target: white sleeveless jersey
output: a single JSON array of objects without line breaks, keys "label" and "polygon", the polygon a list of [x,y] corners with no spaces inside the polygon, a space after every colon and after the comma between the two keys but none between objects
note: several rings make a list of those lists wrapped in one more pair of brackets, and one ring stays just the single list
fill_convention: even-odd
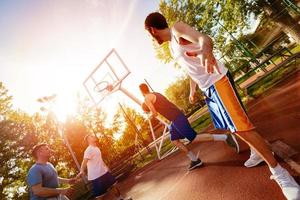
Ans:
[{"label": "white sleeveless jersey", "polygon": [[194,82],[196,82],[201,90],[204,91],[207,89],[219,80],[226,74],[228,70],[224,65],[223,63],[219,62],[217,62],[218,66],[220,70],[221,74],[219,74],[215,72],[211,74],[206,73],[205,68],[205,67],[200,64],[200,59],[197,57],[191,57],[186,55],[185,52],[190,51],[192,51],[200,49],[200,45],[198,44],[191,43],[191,44],[184,45],[180,45],[177,40],[171,29],[171,34],[170,49],[173,57],[178,64],[183,67],[187,69],[189,75]]}]

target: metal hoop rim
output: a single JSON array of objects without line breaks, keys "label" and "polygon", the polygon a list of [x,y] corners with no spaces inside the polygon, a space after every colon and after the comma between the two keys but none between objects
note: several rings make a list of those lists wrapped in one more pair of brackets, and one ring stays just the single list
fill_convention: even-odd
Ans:
[{"label": "metal hoop rim", "polygon": [[[109,82],[107,81],[101,81],[99,82],[95,85],[94,90],[96,92],[100,92],[98,93],[105,91],[107,88],[109,84]],[[107,85],[103,88],[98,89],[100,88],[98,87],[102,84],[103,84]]]}]

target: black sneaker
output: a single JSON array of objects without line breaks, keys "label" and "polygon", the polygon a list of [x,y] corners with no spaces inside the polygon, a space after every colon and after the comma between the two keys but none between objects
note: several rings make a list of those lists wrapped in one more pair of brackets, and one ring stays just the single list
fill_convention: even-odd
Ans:
[{"label": "black sneaker", "polygon": [[192,170],[202,165],[203,164],[201,160],[199,159],[196,161],[191,161],[190,165],[188,169],[188,170]]}]

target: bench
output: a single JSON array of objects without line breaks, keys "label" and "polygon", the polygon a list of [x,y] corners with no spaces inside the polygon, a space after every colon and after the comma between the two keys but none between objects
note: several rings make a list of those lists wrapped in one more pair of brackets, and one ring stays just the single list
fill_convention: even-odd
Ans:
[{"label": "bench", "polygon": [[286,59],[280,63],[276,65],[271,69],[266,72],[260,76],[258,76],[255,80],[250,82],[246,84],[242,87],[241,87],[245,92],[247,96],[248,94],[248,90],[249,88],[257,83],[268,75],[272,73],[278,69],[282,67],[287,65],[288,64],[292,61],[294,60],[296,65],[296,61],[299,57],[300,59],[300,52],[296,52],[298,53],[293,54]]}]

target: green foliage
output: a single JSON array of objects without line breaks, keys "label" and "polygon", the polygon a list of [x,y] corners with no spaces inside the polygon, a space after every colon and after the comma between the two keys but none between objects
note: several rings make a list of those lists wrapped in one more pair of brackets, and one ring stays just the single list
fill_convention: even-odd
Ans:
[{"label": "green foliage", "polygon": [[188,76],[184,76],[179,78],[166,89],[165,93],[169,100],[175,104],[177,106],[186,114],[188,114],[197,109],[205,104],[203,97],[199,91],[196,94],[196,99],[198,99],[197,103],[193,105],[189,103],[190,84],[190,80]]},{"label": "green foliage", "polygon": [[5,87],[1,81],[0,84],[0,116],[4,116],[3,117],[7,114],[8,114],[8,113],[11,108],[11,104],[12,96],[11,97],[8,93],[8,91]]},{"label": "green foliage", "polygon": [[[166,18],[171,27],[176,21],[182,21],[190,25],[199,31],[210,35],[214,42],[214,50],[216,54],[220,56],[222,60],[231,71],[235,71],[240,66],[245,65],[249,60],[254,58],[255,52],[253,44],[254,44],[249,37],[244,35],[246,30],[249,28],[254,19],[266,20],[266,19],[277,26],[284,27],[285,31],[291,34],[299,44],[300,38],[300,26],[292,16],[292,15],[295,10],[291,7],[286,5],[286,1],[258,0],[247,0],[243,1],[237,0],[228,0],[224,1],[218,0],[161,0],[159,10]],[[171,55],[168,46],[168,42],[160,47],[155,44],[154,45],[156,52],[157,58],[166,63],[171,61]]]},{"label": "green foliage", "polygon": [[143,146],[145,146],[150,142],[149,137],[150,130],[149,129],[148,123],[142,115],[140,114],[135,110],[131,108],[126,106],[121,106],[123,107],[123,111],[121,110],[119,111],[123,113],[124,121],[127,125],[125,128],[122,136],[118,142],[118,147],[122,149],[127,148],[131,146],[135,145],[136,134],[137,136],[137,142]]},{"label": "green foliage", "polygon": [[[246,2],[235,0],[225,1],[213,0],[215,1],[207,0],[164,0],[160,2],[160,11],[166,18],[170,26],[178,21],[182,21],[192,26],[197,30],[205,33],[211,36],[214,40],[215,44],[215,49],[223,51],[225,45],[230,42],[229,33],[237,35],[240,35],[243,29],[247,27],[249,22],[250,14],[249,10],[244,8],[255,7],[248,2]],[[171,57],[169,49],[164,45],[162,45],[161,48],[155,46],[158,58],[165,62],[169,62]]]}]

